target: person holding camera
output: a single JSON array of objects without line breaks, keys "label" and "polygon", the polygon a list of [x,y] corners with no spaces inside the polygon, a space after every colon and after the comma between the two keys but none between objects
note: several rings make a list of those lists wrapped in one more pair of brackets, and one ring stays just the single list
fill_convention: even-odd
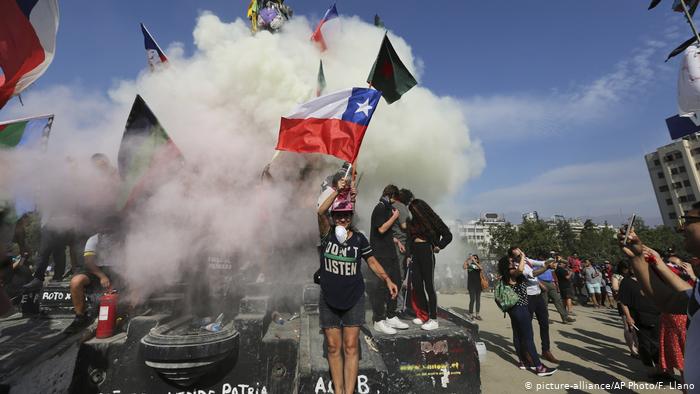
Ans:
[{"label": "person holding camera", "polygon": [[548,361],[554,363],[559,363],[558,359],[555,358],[550,349],[549,320],[547,305],[543,296],[538,277],[550,269],[554,268],[554,262],[547,263],[541,261],[528,258],[522,250],[516,247],[512,247],[509,251],[509,255],[513,260],[518,261],[521,257],[525,262],[523,272],[527,285],[528,307],[530,313],[530,317],[536,316],[539,327],[542,351],[542,357]]},{"label": "person holding camera", "polygon": [[[346,179],[341,179],[337,186],[319,206],[317,211],[319,230],[321,241],[321,265],[320,274],[321,296],[319,302],[319,321],[327,342],[328,354],[327,358],[335,392],[353,393],[356,385],[359,365],[359,329],[365,322],[365,285],[360,265],[363,258],[371,270],[380,278],[391,298],[395,300],[398,293],[397,287],[374,255],[369,242],[366,237],[352,226],[354,205],[350,199],[350,190],[346,186]],[[327,213],[330,207],[330,219]]]},{"label": "person holding camera", "polygon": [[[481,279],[483,269],[478,255],[472,253],[463,265],[463,269],[466,270],[468,275],[467,280],[467,287],[469,294],[469,317],[472,317],[477,320],[482,320],[479,314],[480,310],[480,299],[482,290]],[[473,314],[475,306],[476,314]]]}]

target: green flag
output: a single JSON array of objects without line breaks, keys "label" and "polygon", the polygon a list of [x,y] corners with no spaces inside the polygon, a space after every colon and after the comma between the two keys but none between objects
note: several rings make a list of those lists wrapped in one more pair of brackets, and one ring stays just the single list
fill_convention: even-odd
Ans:
[{"label": "green flag", "polygon": [[45,148],[53,121],[54,115],[46,115],[37,117],[21,119],[0,123],[0,148],[14,148],[19,146],[30,147],[38,146]]},{"label": "green flag", "polygon": [[374,19],[374,25],[379,28],[384,29],[385,29],[385,26],[382,20],[378,14],[375,14]]},{"label": "green flag", "polygon": [[136,201],[145,199],[150,195],[178,169],[183,161],[182,154],[170,138],[155,116],[140,95],[137,95],[128,117],[118,154],[118,169],[123,182],[123,189],[120,197],[119,208],[124,209]]},{"label": "green flag", "polygon": [[370,73],[367,82],[371,84],[374,88],[381,91],[383,96],[389,104],[399,100],[401,96],[418,83],[402,62],[391,44],[387,35],[385,34],[379,53]]},{"label": "green flag", "polygon": [[316,96],[319,97],[323,92],[323,91],[326,87],[326,82],[323,67],[322,61],[321,59],[319,66],[317,81],[317,85]]}]

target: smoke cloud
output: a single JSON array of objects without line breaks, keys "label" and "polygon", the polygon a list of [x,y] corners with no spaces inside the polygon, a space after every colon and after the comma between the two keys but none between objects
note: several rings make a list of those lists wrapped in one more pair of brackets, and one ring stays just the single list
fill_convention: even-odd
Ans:
[{"label": "smoke cloud", "polygon": [[[319,59],[323,59],[328,92],[364,85],[384,32],[356,17],[343,18],[325,34],[329,49],[322,54],[309,40],[313,27],[304,17],[294,17],[278,35],[262,32],[252,36],[246,21],[223,22],[214,14],[203,12],[193,33],[195,52],[185,57],[181,44],[173,43],[167,51],[171,64],[154,74],[145,70],[134,80],[121,81],[105,95],[76,86],[58,86],[24,95],[25,107],[7,107],[3,118],[40,113],[56,113],[47,153],[0,153],[3,192],[41,190],[43,207],[79,206],[101,196],[93,190],[98,174],[89,170],[89,155],[104,151],[114,162],[128,112],[137,93],[144,98],[184,156],[187,163],[184,175],[163,186],[131,217],[124,255],[124,273],[140,298],[182,279],[182,273],[202,262],[206,253],[234,255],[241,265],[256,266],[268,277],[288,279],[294,275],[307,280],[319,265],[314,248],[318,235],[314,210],[321,180],[343,163],[332,157],[282,152],[271,166],[272,181],[262,183],[259,175],[274,153],[280,118],[314,96]],[[362,175],[357,213],[361,228],[367,229],[369,215],[384,186],[391,183],[414,190],[414,194],[435,206],[447,201],[466,181],[480,174],[486,162],[479,141],[472,141],[459,100],[437,96],[420,84],[391,106],[382,99],[369,127],[356,166]],[[390,38],[403,61],[420,82],[423,66],[403,39],[390,33]],[[76,158],[66,173],[65,156]]]}]

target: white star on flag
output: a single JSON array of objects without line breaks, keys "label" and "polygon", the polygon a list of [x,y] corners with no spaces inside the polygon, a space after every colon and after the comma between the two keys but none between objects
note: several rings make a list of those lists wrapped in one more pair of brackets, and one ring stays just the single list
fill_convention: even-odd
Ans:
[{"label": "white star on flag", "polygon": [[356,103],[358,106],[357,111],[356,109],[355,113],[363,112],[367,118],[369,115],[369,111],[373,108],[369,103],[369,98],[367,98],[365,102],[361,103]]}]

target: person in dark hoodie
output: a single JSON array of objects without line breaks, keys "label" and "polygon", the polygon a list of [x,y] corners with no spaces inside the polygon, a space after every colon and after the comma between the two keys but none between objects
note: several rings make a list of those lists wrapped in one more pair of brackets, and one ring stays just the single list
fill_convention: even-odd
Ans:
[{"label": "person in dark hoodie", "polygon": [[414,199],[409,206],[409,210],[412,216],[407,225],[409,245],[412,259],[413,283],[418,305],[422,309],[427,310],[429,320],[420,326],[425,330],[433,330],[438,328],[437,313],[437,296],[434,284],[435,254],[446,247],[452,241],[452,235],[448,227],[426,202],[420,199]]}]

